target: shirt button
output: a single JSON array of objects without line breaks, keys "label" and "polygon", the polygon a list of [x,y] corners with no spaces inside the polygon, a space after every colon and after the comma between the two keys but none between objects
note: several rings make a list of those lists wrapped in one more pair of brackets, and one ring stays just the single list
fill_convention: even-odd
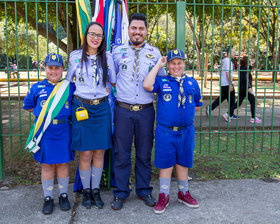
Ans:
[{"label": "shirt button", "polygon": [[135,85],[138,86],[138,84]]},{"label": "shirt button", "polygon": [[138,94],[135,95],[138,96]]},{"label": "shirt button", "polygon": [[96,95],[93,96],[96,97]]}]

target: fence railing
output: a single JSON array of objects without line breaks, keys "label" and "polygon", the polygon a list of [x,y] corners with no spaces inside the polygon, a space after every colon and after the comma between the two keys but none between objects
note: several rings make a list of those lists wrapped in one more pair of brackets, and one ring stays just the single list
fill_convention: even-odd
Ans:
[{"label": "fence railing", "polygon": [[[280,50],[279,1],[259,0],[190,0],[186,1],[166,0],[140,0],[128,2],[129,14],[136,12],[144,13],[147,17],[148,23],[148,31],[147,41],[160,49],[164,56],[170,49],[177,48],[183,49],[186,54],[186,73],[198,80],[204,100],[204,106],[201,111],[196,113],[196,150],[200,152],[262,152],[266,151],[275,152],[280,152],[280,95],[279,74]],[[0,106],[0,116],[2,120],[2,132],[0,127],[0,179],[3,179],[3,157],[12,157],[22,156],[26,153],[23,149],[32,120],[32,116],[21,109],[24,96],[32,84],[45,76],[42,62],[47,54],[51,52],[61,53],[66,63],[71,51],[79,47],[78,25],[74,0],[1,0],[0,5],[0,80],[2,109]],[[210,113],[208,118],[205,113],[205,106],[210,105],[220,94],[220,80],[222,72],[221,63],[227,48],[236,50],[236,56],[232,58],[234,66],[233,79],[238,97],[240,62],[244,56],[248,56],[248,62],[253,68],[252,74],[253,86],[256,102],[254,106],[257,115],[263,122],[250,124],[251,112],[247,93],[242,105],[234,111],[240,118],[227,123],[221,115],[229,111],[229,103],[220,103],[218,108]],[[17,69],[9,69],[15,64]],[[239,96],[236,103],[239,104]]]}]

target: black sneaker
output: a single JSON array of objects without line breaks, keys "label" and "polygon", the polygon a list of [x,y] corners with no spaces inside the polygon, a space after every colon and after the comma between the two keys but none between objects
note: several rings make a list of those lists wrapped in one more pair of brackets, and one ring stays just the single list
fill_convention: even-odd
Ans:
[{"label": "black sneaker", "polygon": [[67,211],[71,209],[71,207],[70,202],[69,202],[67,193],[62,193],[59,197],[59,205],[61,210],[63,211]]},{"label": "black sneaker", "polygon": [[51,214],[53,212],[54,204],[54,200],[49,196],[48,196],[44,198],[44,202],[43,206],[42,213],[46,215],[49,214]]},{"label": "black sneaker", "polygon": [[114,197],[114,199],[111,205],[111,208],[114,210],[121,210],[123,206],[123,204],[125,200],[122,199],[117,197]]},{"label": "black sneaker", "polygon": [[239,119],[239,116],[237,116],[234,114],[232,115],[230,115],[230,119]]},{"label": "black sneaker", "polygon": [[94,207],[98,209],[102,209],[104,207],[104,203],[101,198],[100,196],[100,192],[99,189],[95,188],[96,189],[93,189],[91,193],[91,197],[93,204]]},{"label": "black sneaker", "polygon": [[152,196],[150,193],[149,195],[147,195],[144,197],[138,197],[142,200],[143,200],[146,205],[150,207],[154,207],[156,203],[156,201]]},{"label": "black sneaker", "polygon": [[82,204],[85,208],[90,209],[92,205],[91,199],[91,195],[90,190],[88,187],[87,189],[83,189],[83,197]]}]

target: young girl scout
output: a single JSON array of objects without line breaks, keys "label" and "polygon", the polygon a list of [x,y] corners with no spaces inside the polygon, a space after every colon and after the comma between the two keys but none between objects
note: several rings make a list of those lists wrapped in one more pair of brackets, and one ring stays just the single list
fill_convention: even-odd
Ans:
[{"label": "young girl scout", "polygon": [[71,149],[79,151],[80,155],[79,164],[79,169],[80,177],[83,187],[83,196],[82,205],[86,208],[91,208],[93,202],[94,208],[103,208],[104,204],[100,197],[99,186],[102,174],[104,159],[104,151],[112,147],[111,130],[111,115],[110,106],[108,100],[108,93],[106,89],[108,82],[112,83],[116,83],[116,77],[113,60],[111,54],[106,52],[106,44],[103,27],[98,22],[91,22],[88,26],[85,31],[83,44],[80,49],[73,51],[70,55],[69,64],[66,79],[72,81],[75,76],[75,80],[76,92],[75,90],[72,111],[72,138]]},{"label": "young girl scout", "polygon": [[33,153],[33,157],[41,164],[41,177],[44,194],[44,204],[42,210],[43,214],[52,214],[54,205],[53,194],[55,167],[57,172],[57,178],[59,190],[59,205],[61,210],[66,211],[71,208],[67,195],[69,179],[69,161],[74,159],[74,155],[70,148],[70,124],[69,120],[71,116],[71,104],[75,86],[68,81],[61,79],[63,70],[63,60],[61,55],[57,54],[49,54],[45,59],[45,69],[47,78],[40,82],[34,84],[28,92],[24,100],[23,109],[33,113],[35,117],[35,121],[28,138],[26,147]]}]

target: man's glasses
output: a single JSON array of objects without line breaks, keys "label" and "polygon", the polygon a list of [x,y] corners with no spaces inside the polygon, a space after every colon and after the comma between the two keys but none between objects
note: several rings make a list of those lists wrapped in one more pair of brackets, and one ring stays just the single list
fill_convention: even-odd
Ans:
[{"label": "man's glasses", "polygon": [[103,39],[103,34],[97,34],[93,32],[88,32],[88,36],[92,38]]}]

